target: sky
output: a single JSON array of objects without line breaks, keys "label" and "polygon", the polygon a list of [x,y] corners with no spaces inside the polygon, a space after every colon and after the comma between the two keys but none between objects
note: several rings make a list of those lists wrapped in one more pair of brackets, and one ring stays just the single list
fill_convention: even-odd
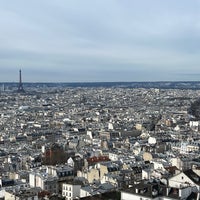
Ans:
[{"label": "sky", "polygon": [[0,82],[18,82],[20,68],[22,71],[22,76],[23,82],[76,82],[151,81],[200,81],[200,0],[96,0],[34,0],[30,1],[24,0],[0,0]]}]

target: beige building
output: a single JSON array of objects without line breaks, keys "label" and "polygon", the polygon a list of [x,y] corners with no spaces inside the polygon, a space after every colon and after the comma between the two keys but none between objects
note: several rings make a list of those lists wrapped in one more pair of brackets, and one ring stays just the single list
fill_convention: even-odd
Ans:
[{"label": "beige building", "polygon": [[186,170],[191,168],[191,164],[190,160],[184,158],[180,158],[178,157],[176,158],[172,158],[170,161],[172,165],[172,166],[176,166],[179,170]]},{"label": "beige building", "polygon": [[89,183],[91,183],[95,180],[100,180],[100,173],[99,169],[91,168],[93,169],[91,169],[87,171],[82,171],[84,172],[78,171],[77,173],[77,177],[83,177],[88,180]]},{"label": "beige building", "polygon": [[100,179],[102,179],[104,175],[109,173],[114,174],[119,174],[119,166],[116,164],[111,162],[107,162],[105,163],[101,163],[100,166]]},{"label": "beige building", "polygon": [[153,159],[153,157],[151,153],[147,152],[146,151],[143,155],[144,162],[145,161],[152,161]]}]

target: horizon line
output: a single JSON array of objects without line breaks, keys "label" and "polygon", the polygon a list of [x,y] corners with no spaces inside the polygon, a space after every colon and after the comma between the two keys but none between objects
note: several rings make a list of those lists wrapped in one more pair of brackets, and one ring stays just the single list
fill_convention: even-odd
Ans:
[{"label": "horizon line", "polygon": [[[36,81],[28,81],[30,82],[25,81],[21,82],[24,84],[31,83],[157,83],[162,82],[160,83],[171,82],[177,83],[180,82],[200,82],[200,79],[199,81],[187,80],[186,81],[182,80],[177,81],[169,80],[163,80],[165,81],[161,80],[163,81],[73,81],[69,82],[61,81],[48,81],[44,82]],[[1,82],[0,83],[18,83],[18,81],[3,81]]]}]

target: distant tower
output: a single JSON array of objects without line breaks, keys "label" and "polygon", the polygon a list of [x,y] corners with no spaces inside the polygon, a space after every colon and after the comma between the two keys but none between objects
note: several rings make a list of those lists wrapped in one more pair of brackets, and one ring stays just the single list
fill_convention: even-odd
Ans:
[{"label": "distant tower", "polygon": [[21,72],[21,68],[19,71],[19,79],[18,92],[22,93],[25,92],[23,88],[22,79]]},{"label": "distant tower", "polygon": [[5,90],[5,85],[3,83],[2,88],[2,92],[6,91]]}]

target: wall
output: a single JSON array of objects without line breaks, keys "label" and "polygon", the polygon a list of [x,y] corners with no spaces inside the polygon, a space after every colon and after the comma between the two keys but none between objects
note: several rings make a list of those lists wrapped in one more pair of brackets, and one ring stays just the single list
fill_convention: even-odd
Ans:
[{"label": "wall", "polygon": [[63,184],[62,189],[62,196],[66,197],[66,199],[70,198],[75,199],[76,197],[80,197],[80,193],[81,185],[64,184]]},{"label": "wall", "polygon": [[87,178],[89,183],[91,183],[95,180],[99,180],[100,176],[99,178],[99,170],[95,169],[91,169],[87,174]]},{"label": "wall", "polygon": [[195,184],[194,184],[183,172],[169,179],[169,185],[170,187],[181,188],[181,186],[185,186],[183,185],[187,186],[187,184],[185,184],[185,182],[190,183],[191,186],[197,186],[198,190],[200,187],[200,186],[199,186]]}]

